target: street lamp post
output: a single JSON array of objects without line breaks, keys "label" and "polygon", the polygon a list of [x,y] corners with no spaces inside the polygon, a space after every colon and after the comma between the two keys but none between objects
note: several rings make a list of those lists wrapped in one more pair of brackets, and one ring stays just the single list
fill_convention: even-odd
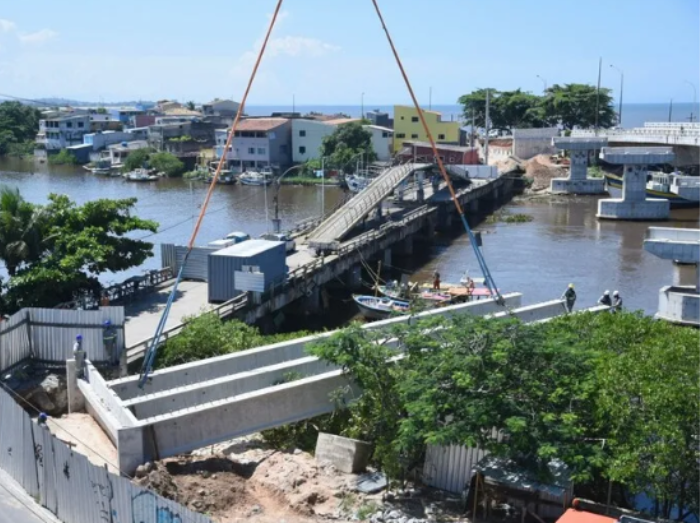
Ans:
[{"label": "street lamp post", "polygon": [[361,119],[364,119],[364,92],[362,92],[361,95]]},{"label": "street lamp post", "polygon": [[684,83],[686,83],[690,85],[693,89],[693,94],[694,92],[693,99],[693,105],[691,113],[690,121],[692,122],[693,120],[693,113],[696,109],[697,99],[697,90],[695,84],[687,80],[684,80]]},{"label": "street lamp post", "polygon": [[304,166],[301,164],[289,168],[280,176],[276,179],[275,184],[275,190],[273,198],[274,208],[274,217],[272,221],[273,225],[273,232],[277,233],[281,233],[281,220],[279,217],[278,196],[281,184],[281,180],[289,173],[292,171],[300,169]]},{"label": "street lamp post", "polygon": [[540,79],[543,82],[544,88],[543,92],[546,92],[548,87],[547,80],[539,75],[536,75],[536,77]]},{"label": "street lamp post", "polygon": [[622,127],[622,106],[623,98],[624,76],[623,71],[617,67],[610,63],[610,67],[614,69],[620,73],[621,80],[620,81],[620,96],[619,100],[618,121],[618,125]]}]

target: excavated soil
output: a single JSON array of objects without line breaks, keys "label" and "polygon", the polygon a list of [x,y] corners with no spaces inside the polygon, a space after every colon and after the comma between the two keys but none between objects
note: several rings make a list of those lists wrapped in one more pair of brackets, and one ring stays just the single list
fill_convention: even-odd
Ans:
[{"label": "excavated soil", "polygon": [[166,459],[140,468],[135,482],[198,512],[209,514],[222,523],[231,523],[243,519],[247,521],[300,523],[331,519],[338,521],[349,521],[353,510],[365,501],[366,497],[352,491],[357,475],[339,473],[330,465],[317,463],[311,455],[298,451],[280,452],[267,449],[254,439],[226,445],[221,445],[193,452],[192,455]]},{"label": "excavated soil", "polygon": [[522,163],[525,168],[525,177],[529,178],[533,180],[530,190],[535,192],[549,189],[551,180],[554,178],[568,177],[568,167],[554,163],[548,155],[541,154],[534,157]]}]

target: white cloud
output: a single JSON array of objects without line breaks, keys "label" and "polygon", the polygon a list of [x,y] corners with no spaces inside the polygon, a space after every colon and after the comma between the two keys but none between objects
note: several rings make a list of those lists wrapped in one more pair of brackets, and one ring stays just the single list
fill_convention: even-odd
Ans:
[{"label": "white cloud", "polygon": [[16,26],[14,22],[4,19],[0,19],[0,32],[10,32],[14,30]]},{"label": "white cloud", "polygon": [[40,44],[55,37],[59,34],[53,30],[47,29],[43,29],[32,33],[23,33],[19,35],[20,41],[25,44]]}]

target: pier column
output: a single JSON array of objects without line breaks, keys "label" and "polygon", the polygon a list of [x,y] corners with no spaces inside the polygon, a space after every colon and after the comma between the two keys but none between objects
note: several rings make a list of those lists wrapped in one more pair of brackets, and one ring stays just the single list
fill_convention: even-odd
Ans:
[{"label": "pier column", "polygon": [[468,209],[469,213],[474,214],[478,213],[479,209],[479,202],[478,198],[475,198],[468,202]]},{"label": "pier column", "polygon": [[670,204],[668,199],[646,198],[646,187],[647,165],[659,165],[673,162],[674,154],[671,147],[628,147],[626,148],[604,148],[601,152],[600,157],[607,162],[624,166],[622,198],[608,199],[599,199],[597,217],[605,219],[638,220],[667,220],[670,214]]},{"label": "pier column", "polygon": [[423,171],[419,171],[416,175],[417,191],[417,199],[418,203],[424,203],[424,175]]},{"label": "pier column", "polygon": [[559,149],[569,151],[570,169],[568,178],[553,178],[550,183],[550,192],[562,194],[601,194],[605,192],[605,183],[603,178],[587,178],[588,160],[590,152],[601,149],[607,145],[607,137],[584,138],[574,137],[557,137],[552,139],[552,144]]},{"label": "pier column", "polygon": [[351,289],[359,289],[362,285],[362,281],[361,266],[355,266],[346,272],[345,279],[346,285]]},{"label": "pier column", "polygon": [[307,314],[312,313],[317,313],[322,309],[321,290],[320,286],[317,285],[307,291],[307,295],[304,301],[304,309]]},{"label": "pier column", "polygon": [[383,254],[383,262],[382,262],[384,266],[391,266],[392,264],[392,249],[390,248],[386,248]]},{"label": "pier column", "polygon": [[399,250],[400,254],[405,255],[413,255],[413,250],[414,240],[412,236],[410,236],[405,238],[400,242],[399,246]]},{"label": "pier column", "polygon": [[381,201],[377,206],[376,211],[376,215],[377,219],[381,222],[383,218],[382,205]]}]

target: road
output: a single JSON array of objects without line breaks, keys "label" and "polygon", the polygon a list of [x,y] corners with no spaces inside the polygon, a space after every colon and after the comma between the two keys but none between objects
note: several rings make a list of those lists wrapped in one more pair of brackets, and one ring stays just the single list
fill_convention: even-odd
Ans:
[{"label": "road", "polygon": [[51,514],[38,504],[11,479],[9,478],[7,474],[0,470],[0,523],[58,523],[58,520]]}]

